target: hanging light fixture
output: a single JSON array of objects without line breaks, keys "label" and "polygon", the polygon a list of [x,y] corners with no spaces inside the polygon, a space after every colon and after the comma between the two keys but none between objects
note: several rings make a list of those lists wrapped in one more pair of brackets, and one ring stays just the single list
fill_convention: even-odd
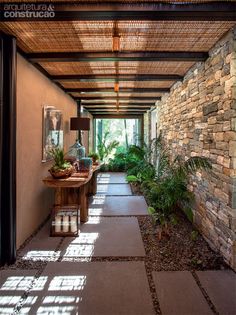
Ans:
[{"label": "hanging light fixture", "polygon": [[116,52],[120,51],[120,36],[117,35],[113,35],[112,42],[112,51]]},{"label": "hanging light fixture", "polygon": [[119,91],[119,82],[116,82],[114,85],[114,92],[118,93]]},{"label": "hanging light fixture", "polygon": [[90,130],[90,120],[89,118],[81,117],[71,117],[70,120],[70,130]]}]

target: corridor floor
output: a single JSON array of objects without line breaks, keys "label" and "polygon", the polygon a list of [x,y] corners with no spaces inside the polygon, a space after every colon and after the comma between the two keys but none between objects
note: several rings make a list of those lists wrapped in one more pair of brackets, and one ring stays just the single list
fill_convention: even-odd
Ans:
[{"label": "corridor floor", "polygon": [[133,195],[123,173],[99,173],[97,194],[90,200],[89,221],[81,226],[80,234],[77,238],[65,237],[49,237],[49,223],[45,224],[39,231],[19,252],[16,264],[0,271],[0,314],[46,314],[54,315],[58,314],[69,315],[75,314],[92,315],[150,315],[154,314],[171,315],[206,315],[210,314],[231,315],[236,315],[235,295],[236,289],[235,274],[230,270],[193,272],[187,271],[165,271],[155,272],[149,271],[145,261],[145,251],[138,223],[137,217],[147,215],[147,206],[143,197]]}]

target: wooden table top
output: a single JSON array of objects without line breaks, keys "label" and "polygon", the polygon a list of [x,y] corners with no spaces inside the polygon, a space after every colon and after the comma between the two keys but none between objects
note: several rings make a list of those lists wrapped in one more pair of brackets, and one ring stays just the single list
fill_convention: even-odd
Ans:
[{"label": "wooden table top", "polygon": [[63,179],[56,179],[51,176],[49,176],[43,179],[44,184],[49,187],[60,188],[64,188],[62,187],[69,188],[78,188],[84,185],[90,181],[95,171],[97,171],[100,169],[100,165],[93,165],[92,169],[88,177],[77,177],[75,176]]}]

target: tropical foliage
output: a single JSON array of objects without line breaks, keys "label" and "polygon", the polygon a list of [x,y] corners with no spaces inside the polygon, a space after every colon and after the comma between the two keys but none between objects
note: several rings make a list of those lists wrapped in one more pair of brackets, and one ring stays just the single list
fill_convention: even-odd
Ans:
[{"label": "tropical foliage", "polygon": [[105,132],[103,139],[99,134],[98,137],[98,143],[97,148],[99,156],[101,160],[101,161],[106,162],[109,156],[112,152],[119,144],[119,142],[115,140],[111,142],[108,142],[109,134],[109,132]]},{"label": "tropical foliage", "polygon": [[115,165],[119,164],[118,161],[122,161],[123,170],[127,171],[127,178],[128,182],[140,187],[146,198],[149,205],[148,211],[152,217],[155,224],[159,226],[159,238],[164,233],[169,235],[171,225],[177,222],[175,213],[178,208],[182,209],[190,221],[194,220],[191,208],[191,204],[193,200],[193,194],[187,188],[190,175],[194,174],[199,170],[207,171],[211,169],[211,164],[210,160],[204,157],[195,156],[185,160],[180,156],[173,157],[169,152],[168,148],[163,145],[161,136],[151,142],[148,147],[145,143],[142,147],[134,146],[129,146],[127,152],[115,155]]}]

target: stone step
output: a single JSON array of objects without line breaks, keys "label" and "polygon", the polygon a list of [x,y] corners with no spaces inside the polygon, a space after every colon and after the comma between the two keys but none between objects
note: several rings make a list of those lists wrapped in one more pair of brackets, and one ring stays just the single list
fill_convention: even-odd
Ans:
[{"label": "stone step", "polygon": [[220,315],[236,315],[236,275],[233,271],[229,270],[218,270],[216,271],[197,271],[197,275],[203,288],[204,288]]},{"label": "stone step", "polygon": [[74,238],[70,237],[65,238],[60,248],[62,260],[70,260],[77,257],[99,257],[110,256],[114,257],[145,256],[145,252],[137,219],[135,218],[110,218],[90,217],[88,222],[82,225],[79,237]]},{"label": "stone step", "polygon": [[89,215],[100,216],[108,215],[109,216],[115,216],[120,215],[124,216],[131,215],[148,215],[147,209],[147,205],[144,196],[123,196],[122,198],[118,196],[106,196],[102,199],[99,195],[93,197],[90,201],[89,211]]},{"label": "stone step", "polygon": [[98,183],[105,184],[113,184],[118,183],[122,184],[123,183],[127,183],[126,178],[126,173],[120,172],[105,172],[103,173],[99,173],[97,178],[98,182]]},{"label": "stone step", "polygon": [[97,194],[108,195],[120,195],[118,196],[132,195],[132,192],[129,184],[97,184]]},{"label": "stone step", "polygon": [[160,304],[162,315],[213,315],[213,313],[209,306],[196,282],[192,275],[190,271],[164,271],[162,272],[153,272],[153,277],[157,293],[157,297]]},{"label": "stone step", "polygon": [[27,315],[44,314],[52,314],[109,315],[155,315],[154,311],[145,270],[144,262],[87,262],[73,263],[61,262],[59,263],[48,263],[48,264],[40,277],[38,282],[23,306],[22,310],[27,310]]}]

